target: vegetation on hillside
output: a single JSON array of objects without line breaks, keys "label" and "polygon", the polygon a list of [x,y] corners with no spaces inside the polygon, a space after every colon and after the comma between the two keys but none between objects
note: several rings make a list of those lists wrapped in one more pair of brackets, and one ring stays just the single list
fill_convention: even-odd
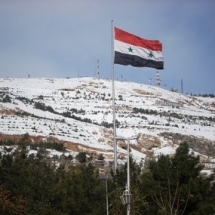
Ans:
[{"label": "vegetation on hillside", "polygon": [[[78,215],[82,214],[95,215],[107,214],[105,180],[107,180],[109,205],[108,204],[109,215],[122,215],[126,214],[126,206],[121,203],[120,197],[126,186],[127,168],[127,164],[124,165],[122,169],[117,170],[116,174],[111,173],[108,178],[101,178],[98,169],[85,159],[87,154],[81,153],[77,157],[81,162],[76,165],[72,165],[66,172],[63,164],[59,166],[52,165],[46,161],[45,154],[38,150],[37,155],[29,154],[27,143],[27,136],[19,142],[20,146],[14,151],[12,150],[7,153],[1,153],[0,174],[0,214],[37,215],[55,214],[56,215]],[[189,153],[188,143],[184,143],[179,146],[174,157],[161,155],[157,160],[151,160],[146,163],[144,169],[131,158],[130,161],[132,199],[131,210],[132,215],[152,214],[169,215],[183,215],[181,214],[199,215],[204,214],[211,215],[215,213],[215,184],[213,176],[204,178],[200,173],[203,167],[199,163],[199,158]],[[48,146],[46,144],[43,148]]]}]

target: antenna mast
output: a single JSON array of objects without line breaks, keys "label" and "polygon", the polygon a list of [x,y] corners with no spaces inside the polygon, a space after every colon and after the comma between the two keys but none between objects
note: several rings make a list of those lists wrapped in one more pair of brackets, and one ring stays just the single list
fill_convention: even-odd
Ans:
[{"label": "antenna mast", "polygon": [[181,79],[181,92],[183,95],[183,79]]},{"label": "antenna mast", "polygon": [[160,76],[158,71],[157,69],[156,80],[156,86],[160,87],[161,83]]},{"label": "antenna mast", "polygon": [[100,79],[100,71],[99,60],[97,60],[97,78]]}]

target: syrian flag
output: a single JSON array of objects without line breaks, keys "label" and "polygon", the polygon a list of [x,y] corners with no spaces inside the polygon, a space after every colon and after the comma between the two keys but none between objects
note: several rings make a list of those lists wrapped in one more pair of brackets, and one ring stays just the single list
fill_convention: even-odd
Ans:
[{"label": "syrian flag", "polygon": [[164,67],[164,63],[162,53],[162,44],[157,40],[147,40],[127,32],[115,27],[114,28],[114,34],[115,32],[114,41],[114,50],[115,54],[114,59],[114,64],[129,65],[136,67],[149,67],[159,69],[163,69]]}]

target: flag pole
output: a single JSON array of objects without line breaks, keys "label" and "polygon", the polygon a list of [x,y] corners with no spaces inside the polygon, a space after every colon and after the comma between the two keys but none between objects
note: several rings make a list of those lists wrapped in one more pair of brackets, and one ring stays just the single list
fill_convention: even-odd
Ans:
[{"label": "flag pole", "polygon": [[114,153],[114,172],[116,175],[117,163],[117,150],[116,133],[116,123],[115,106],[115,91],[114,74],[114,42],[113,37],[114,39],[113,24],[113,20],[111,20],[111,56],[112,72],[112,103],[113,119],[113,137]]}]

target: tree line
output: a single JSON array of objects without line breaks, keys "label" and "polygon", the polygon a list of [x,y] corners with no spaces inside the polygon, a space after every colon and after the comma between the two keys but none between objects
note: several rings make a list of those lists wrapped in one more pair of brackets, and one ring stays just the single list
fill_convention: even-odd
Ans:
[{"label": "tree line", "polygon": [[[97,215],[106,214],[107,206],[110,215],[122,215],[126,214],[126,205],[122,204],[120,197],[125,189],[127,178],[127,163],[121,169],[117,169],[116,174],[111,171],[108,177],[102,178],[97,168],[90,163],[81,163],[77,165],[72,165],[66,172],[63,165],[51,165],[46,162],[43,155],[39,154],[30,154],[25,144],[21,144],[21,146],[9,153],[0,153],[0,214],[11,215],[47,215],[51,214],[60,215],[78,215],[82,214],[93,215]],[[202,166],[199,161],[199,157],[189,152],[189,145],[185,142],[178,147],[174,156],[161,155],[157,160],[150,160],[145,163],[144,169],[130,157],[130,165],[131,189],[132,196],[131,209],[131,215],[187,215],[211,215],[215,213],[215,184],[213,175],[206,177],[201,175]],[[109,205],[106,205],[106,195],[107,193]],[[108,190],[106,192],[106,181]]]}]

